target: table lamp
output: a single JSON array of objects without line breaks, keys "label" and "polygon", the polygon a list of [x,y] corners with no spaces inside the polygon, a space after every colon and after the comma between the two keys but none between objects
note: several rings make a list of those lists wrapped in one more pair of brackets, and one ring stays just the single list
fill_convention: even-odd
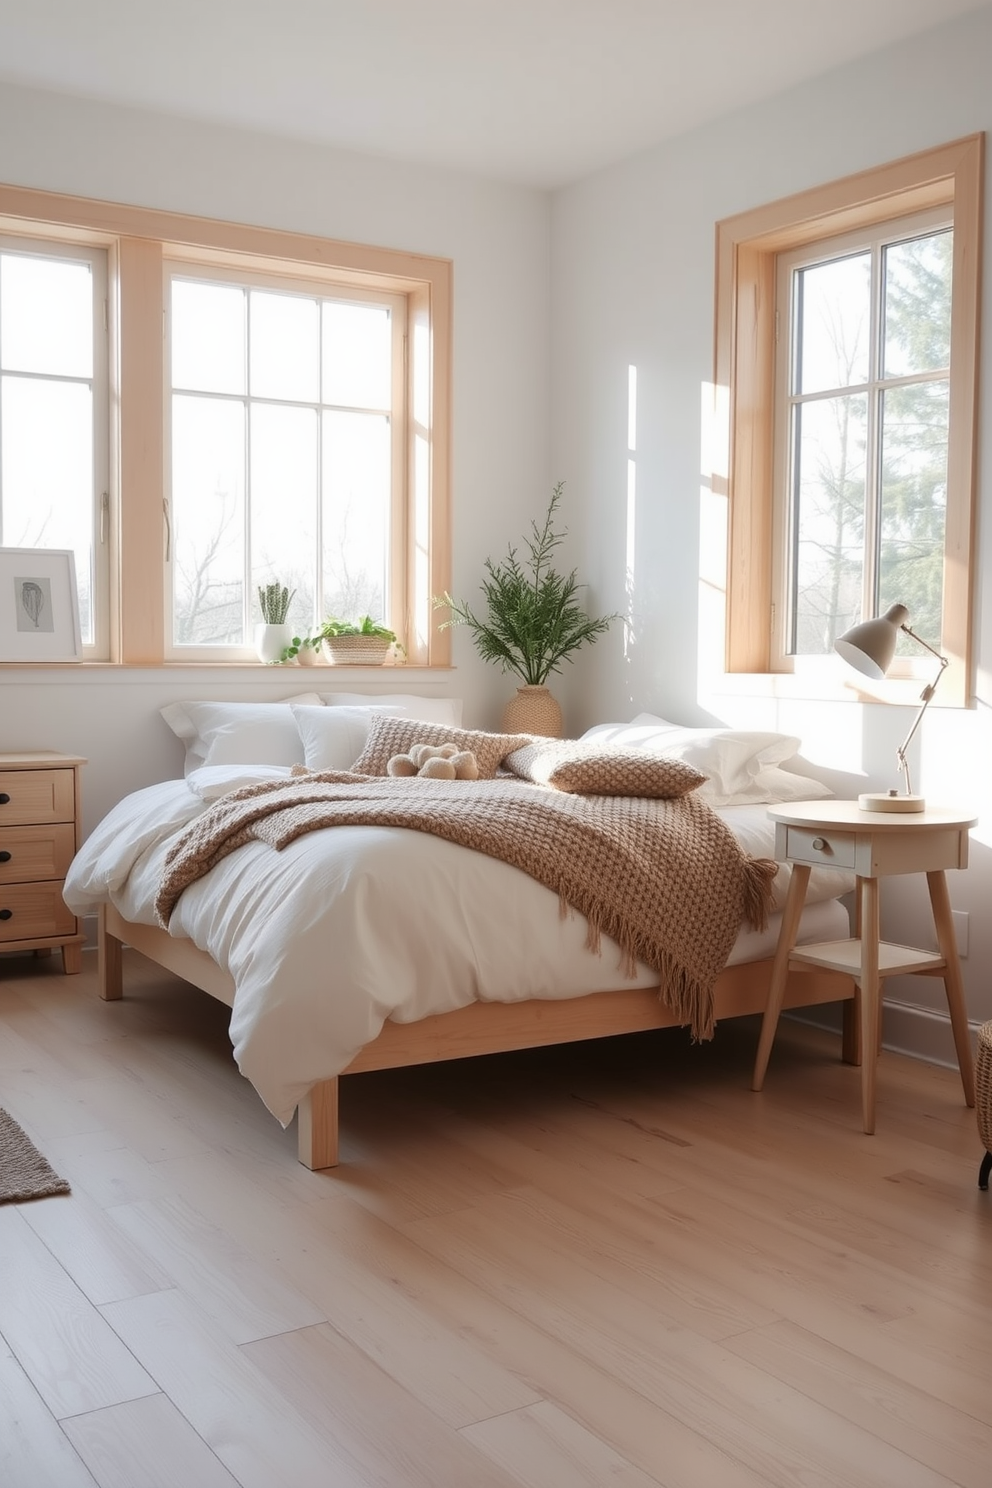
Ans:
[{"label": "table lamp", "polygon": [[926,805],[925,798],[912,792],[906,751],[920,723],[948,661],[908,626],[909,611],[903,604],[894,604],[881,616],[855,625],[835,641],[835,649],[850,665],[863,674],[875,679],[884,677],[893,659],[900,630],[939,660],[939,669],[933,681],[925,686],[921,694],[921,704],[906,737],[897,750],[898,767],[904,775],[905,790],[901,793],[894,789],[887,792],[861,794],[858,799],[859,808],[867,811],[922,812]]}]

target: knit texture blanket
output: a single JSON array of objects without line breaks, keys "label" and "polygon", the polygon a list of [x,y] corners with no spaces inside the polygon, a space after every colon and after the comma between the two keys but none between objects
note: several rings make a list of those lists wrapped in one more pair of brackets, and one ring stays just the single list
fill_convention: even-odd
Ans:
[{"label": "knit texture blanket", "polygon": [[777,863],[749,857],[717,814],[693,794],[674,799],[575,795],[504,778],[469,783],[361,776],[348,772],[326,772],[246,787],[220,798],[185,830],[168,854],[155,908],[161,924],[166,927],[180,893],[221,859],[249,841],[259,840],[279,851],[305,832],[344,825],[390,826],[426,832],[513,865],[558,894],[561,913],[577,910],[588,920],[587,948],[598,952],[603,932],[620,945],[625,973],[633,977],[637,960],[659,972],[662,999],[698,1039],[713,1036],[713,986],[743,925],[764,926]]}]

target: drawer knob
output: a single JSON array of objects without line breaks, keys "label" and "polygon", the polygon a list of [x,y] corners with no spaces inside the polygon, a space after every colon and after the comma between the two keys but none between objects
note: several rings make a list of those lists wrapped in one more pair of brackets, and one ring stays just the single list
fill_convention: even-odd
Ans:
[{"label": "drawer knob", "polygon": [[812,844],[812,848],[817,851],[823,851],[828,849],[828,843],[826,839],[818,836],[813,839]]},{"label": "drawer knob", "polygon": [[10,799],[9,793],[4,792],[0,792],[0,805],[4,805],[9,803]]},{"label": "drawer knob", "polygon": [[0,920],[9,920],[13,915],[13,911],[4,907],[3,909],[0,909]]},{"label": "drawer knob", "polygon": [[12,854],[6,850],[0,850],[0,862],[5,863],[11,861]]}]

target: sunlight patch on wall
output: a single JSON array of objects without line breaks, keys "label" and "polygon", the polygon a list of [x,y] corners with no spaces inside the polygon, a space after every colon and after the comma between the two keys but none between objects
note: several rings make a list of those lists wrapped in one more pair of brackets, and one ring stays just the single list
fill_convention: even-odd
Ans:
[{"label": "sunlight patch on wall", "polygon": [[705,381],[701,386],[700,419],[701,439],[700,462],[698,626],[698,652],[697,665],[700,696],[724,674],[725,652],[728,514],[727,489],[728,463],[727,437],[728,389]]},{"label": "sunlight patch on wall", "polygon": [[633,631],[636,558],[636,474],[637,422],[637,368],[633,365],[628,365],[627,468],[625,565],[626,623],[624,630],[624,656],[629,659]]}]

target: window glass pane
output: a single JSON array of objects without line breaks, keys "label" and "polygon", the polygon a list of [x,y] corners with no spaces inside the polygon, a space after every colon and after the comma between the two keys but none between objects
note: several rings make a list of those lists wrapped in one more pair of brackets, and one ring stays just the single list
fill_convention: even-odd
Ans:
[{"label": "window glass pane", "polygon": [[253,620],[258,621],[257,589],[261,585],[279,581],[295,592],[287,618],[301,634],[311,633],[316,618],[317,490],[317,415],[316,410],[257,403],[251,409],[251,495],[250,499],[252,602]]},{"label": "window glass pane", "polygon": [[0,539],[5,547],[71,548],[75,555],[83,643],[94,644],[92,534],[93,492],[93,397],[90,385],[4,376],[0,385],[0,427],[3,431],[0,477],[3,500],[0,515]]},{"label": "window glass pane", "polygon": [[[908,385],[888,390],[884,395],[882,422],[881,505],[881,533],[879,579],[879,605],[882,610],[897,602],[905,604],[910,612],[910,625],[926,642],[940,649],[943,591],[943,569],[947,492],[948,383],[942,381]],[[900,651],[918,657],[919,649],[908,637],[900,637]]]},{"label": "window glass pane", "polygon": [[823,654],[831,652],[835,638],[861,618],[865,513],[867,398],[861,394],[798,405],[794,414],[794,477],[795,509],[792,634],[794,651],[800,654]]},{"label": "window glass pane", "polygon": [[871,256],[867,251],[798,270],[795,276],[795,322],[794,393],[806,394],[863,384],[869,377]]},{"label": "window glass pane", "polygon": [[949,367],[950,353],[953,232],[946,230],[888,246],[884,251],[885,315],[884,350],[884,376],[898,377]]},{"label": "window glass pane", "polygon": [[174,571],[174,638],[177,645],[240,645],[244,643],[244,406],[239,402],[178,395],[173,398],[172,427],[172,499]]},{"label": "window glass pane", "polygon": [[388,308],[368,304],[327,301],[323,303],[322,402],[333,405],[383,410],[391,407],[391,316]]},{"label": "window glass pane", "polygon": [[353,621],[366,613],[389,624],[388,595],[390,480],[390,426],[387,417],[326,411],[323,415],[322,507],[323,511],[323,614]]},{"label": "window glass pane", "polygon": [[315,300],[291,295],[253,291],[250,297],[250,342],[251,396],[317,402],[319,395],[319,307]]},{"label": "window glass pane", "polygon": [[174,279],[172,285],[172,303],[171,324],[172,384],[175,388],[242,395],[246,390],[245,320],[245,291],[239,287]]},{"label": "window glass pane", "polygon": [[93,297],[92,274],[90,264],[42,257],[5,253],[0,256],[0,363],[4,370],[90,378],[93,374]]}]

